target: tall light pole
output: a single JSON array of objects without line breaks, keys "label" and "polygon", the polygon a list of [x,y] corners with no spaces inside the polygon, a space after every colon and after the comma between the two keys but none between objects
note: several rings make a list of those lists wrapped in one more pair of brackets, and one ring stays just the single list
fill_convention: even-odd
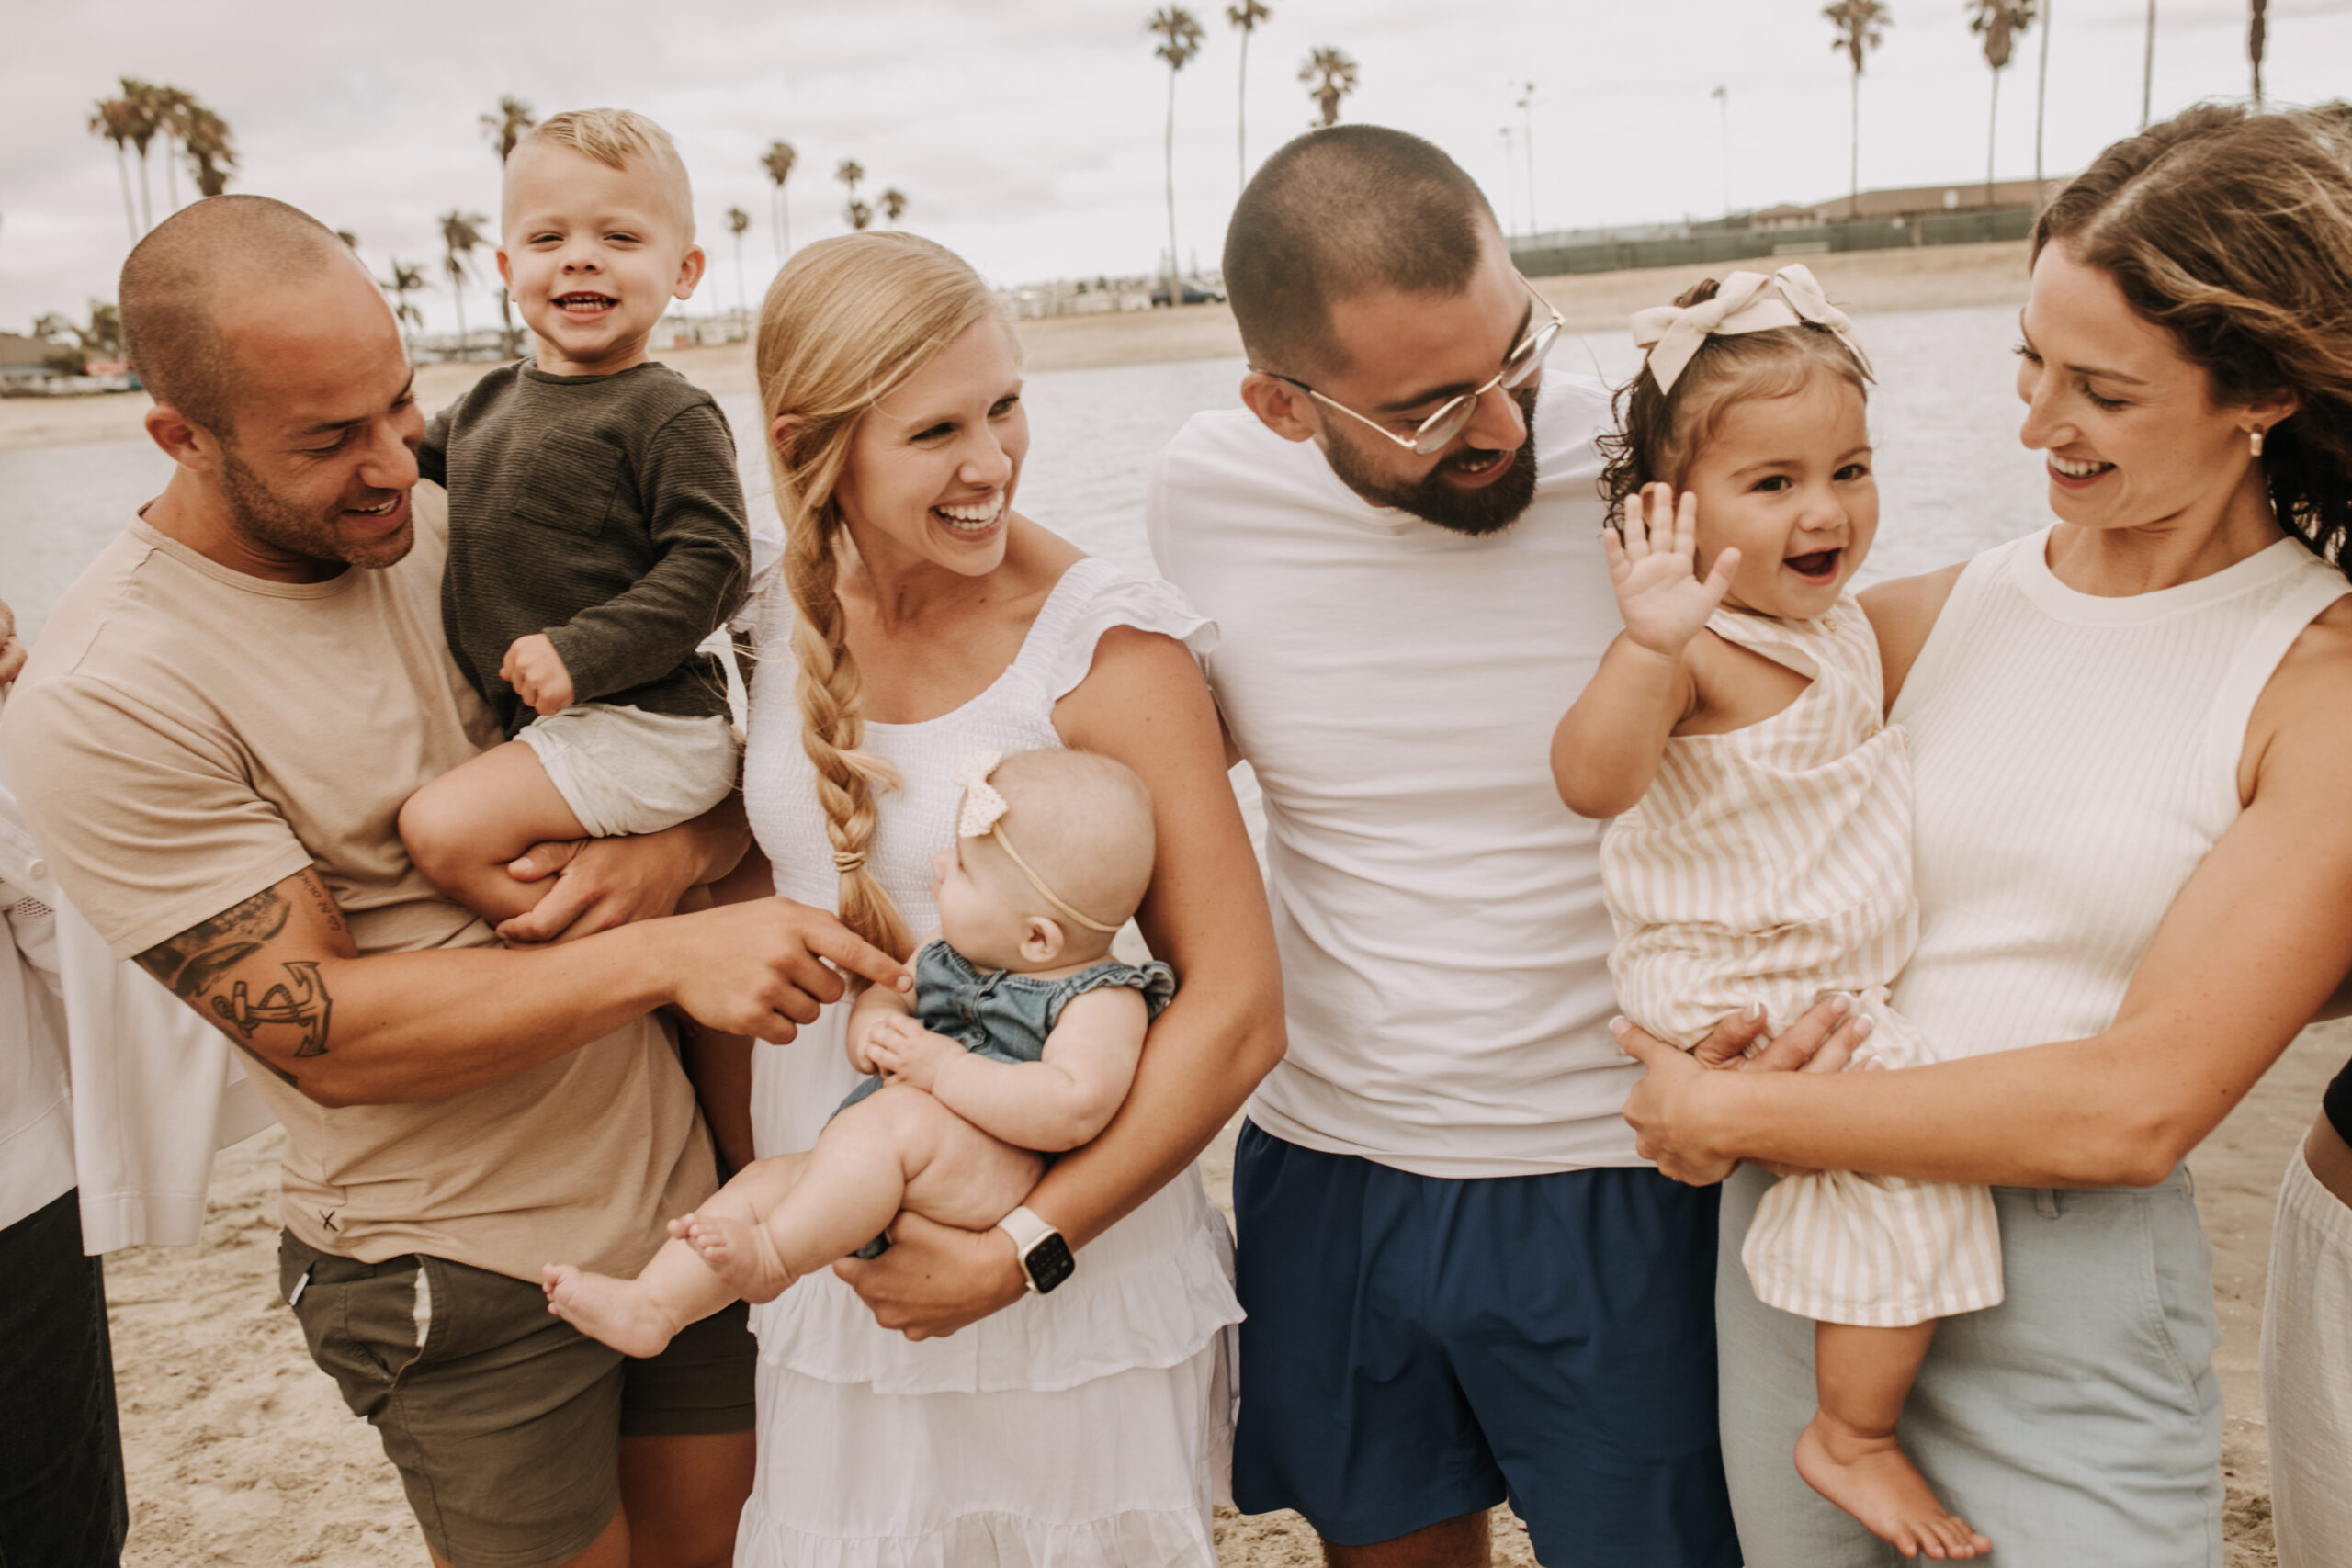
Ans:
[{"label": "tall light pole", "polygon": [[1527,200],[1528,233],[1532,236],[1539,231],[1540,225],[1537,213],[1535,164],[1533,155],[1532,107],[1536,90],[1535,85],[1531,81],[1512,84],[1522,90],[1516,105],[1523,114],[1522,140],[1527,169]]},{"label": "tall light pole", "polygon": [[2155,42],[2156,0],[2148,0],[2144,49],[2143,108],[2140,127],[2143,131],[2151,121],[2153,67]]},{"label": "tall light pole", "polygon": [[1728,217],[1732,210],[1731,187],[1731,158],[1728,117],[1728,94],[1726,86],[1719,84],[1713,88],[1711,96],[1719,105],[1721,128],[1724,199],[1723,204],[1724,215]]},{"label": "tall light pole", "polygon": [[1514,231],[1518,220],[1517,171],[1513,147],[1515,133],[1514,129],[1507,125],[1498,130],[1503,143],[1505,157],[1507,197],[1506,222],[1506,233]]}]

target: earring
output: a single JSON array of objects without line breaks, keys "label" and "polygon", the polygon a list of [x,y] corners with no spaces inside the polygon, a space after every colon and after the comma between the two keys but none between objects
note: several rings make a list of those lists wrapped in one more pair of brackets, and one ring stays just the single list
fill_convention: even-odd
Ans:
[{"label": "earring", "polygon": [[2250,432],[2250,447],[2252,457],[2258,458],[2262,456],[2264,448],[2265,433],[2262,428],[2256,427]]}]

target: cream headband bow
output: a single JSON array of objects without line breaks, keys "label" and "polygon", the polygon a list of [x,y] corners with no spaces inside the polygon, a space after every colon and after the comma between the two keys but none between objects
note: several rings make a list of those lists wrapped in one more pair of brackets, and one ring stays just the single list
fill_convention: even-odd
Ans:
[{"label": "cream headband bow", "polygon": [[1008,803],[988,779],[1003,760],[1001,751],[986,750],[967,755],[956,766],[952,780],[965,791],[956,823],[957,838],[991,836],[1035,891],[1062,914],[1080,926],[1103,934],[1114,934],[1121,928],[1089,918],[1060,897],[1025,861],[999,823],[1009,808]]},{"label": "cream headband bow", "polygon": [[1645,364],[1662,393],[1670,389],[1705,340],[1712,335],[1731,335],[1811,322],[1828,328],[1852,354],[1868,379],[1875,379],[1869,358],[1861,347],[1847,314],[1828,303],[1819,283],[1807,266],[1792,263],[1770,276],[1744,271],[1731,273],[1713,298],[1689,307],[1663,306],[1640,310],[1630,318],[1634,344],[1649,350]]}]

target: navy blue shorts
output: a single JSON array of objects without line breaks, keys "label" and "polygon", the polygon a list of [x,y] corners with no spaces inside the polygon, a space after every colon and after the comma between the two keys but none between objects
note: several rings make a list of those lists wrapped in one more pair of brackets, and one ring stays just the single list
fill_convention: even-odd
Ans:
[{"label": "navy blue shorts", "polygon": [[1287,1144],[1245,1123],[1235,1165],[1242,1399],[1234,1460],[1233,1494],[1246,1514],[1293,1507],[1335,1544],[1371,1545],[1508,1500],[1528,1526],[1535,1556],[1549,1568],[1734,1568],[1740,1561],[1718,1442],[1713,1303],[1717,1196],[1637,1167],[1469,1180],[1430,1178]]}]

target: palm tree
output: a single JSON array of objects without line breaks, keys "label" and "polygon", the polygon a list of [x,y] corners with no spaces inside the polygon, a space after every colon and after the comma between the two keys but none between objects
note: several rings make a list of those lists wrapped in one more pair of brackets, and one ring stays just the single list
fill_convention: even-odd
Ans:
[{"label": "palm tree", "polygon": [[127,149],[131,140],[130,109],[126,100],[115,98],[97,101],[87,125],[90,132],[109,141],[117,152],[119,176],[125,207],[127,227],[134,245],[141,235],[128,176]]},{"label": "palm tree", "polygon": [[1246,133],[1247,57],[1250,40],[1258,25],[1271,18],[1271,8],[1261,0],[1238,0],[1238,4],[1228,6],[1226,13],[1228,23],[1241,32],[1237,143],[1238,177],[1242,185],[1247,183]]},{"label": "palm tree", "polygon": [[1339,123],[1340,100],[1358,87],[1358,63],[1337,47],[1316,47],[1299,70],[1298,80],[1307,86],[1309,98],[1317,104],[1321,119],[1309,123],[1328,127]]},{"label": "palm tree", "polygon": [[775,140],[759,160],[772,185],[772,238],[775,243],[777,265],[790,254],[788,208],[784,196],[785,186],[797,163],[797,152],[790,143]]},{"label": "palm tree", "polygon": [[536,123],[530,106],[515,97],[503,95],[499,99],[496,112],[479,116],[479,124],[486,139],[496,150],[502,167],[524,134],[532,129]]},{"label": "palm tree", "polygon": [[465,214],[461,209],[453,209],[439,219],[445,247],[444,270],[450,280],[455,299],[458,325],[458,355],[461,360],[469,356],[462,307],[462,289],[470,274],[469,263],[471,252],[485,242],[480,227],[489,221],[484,216]]},{"label": "palm tree", "polygon": [[738,276],[739,315],[747,313],[744,285],[744,267],[742,258],[742,236],[751,225],[751,216],[739,207],[726,209],[725,220],[729,231],[733,237]]},{"label": "palm tree", "polygon": [[1147,31],[1159,35],[1161,40],[1152,53],[1166,62],[1170,71],[1164,161],[1169,241],[1168,262],[1171,302],[1181,301],[1175,280],[1180,266],[1173,197],[1172,158],[1174,93],[1177,74],[1200,51],[1205,38],[1198,20],[1184,7],[1171,5],[1156,11],[1147,24]]},{"label": "palm tree", "polygon": [[176,190],[176,168],[174,148],[175,140],[184,147],[192,113],[199,107],[193,96],[182,89],[164,85],[152,85],[149,88],[151,111],[154,114],[164,143],[164,159],[166,170],[167,197],[174,211],[181,206]]},{"label": "palm tree", "polygon": [[2156,0],[2148,0],[2144,34],[2143,102],[2140,129],[2145,130],[2150,121],[2157,6]]},{"label": "palm tree", "polygon": [[895,187],[886,187],[877,197],[877,205],[883,217],[895,227],[907,210],[908,199],[905,195]]},{"label": "palm tree", "polygon": [[[834,177],[848,188],[849,202],[843,212],[854,230],[863,230],[871,222],[872,211],[857,199],[857,185],[866,177],[866,171],[854,159],[844,159],[838,164]],[[862,209],[865,215],[862,221],[858,215]]]},{"label": "palm tree", "polygon": [[334,230],[335,237],[356,254],[359,248],[360,241],[355,231],[345,230]]},{"label": "palm tree", "polygon": [[1849,203],[1849,218],[1859,212],[1859,88],[1867,54],[1882,44],[1884,28],[1893,24],[1884,0],[1833,0],[1821,13],[1838,29],[1832,51],[1845,51],[1851,62],[1850,152],[1851,197]]},{"label": "palm tree", "polygon": [[184,131],[183,149],[200,195],[208,198],[223,194],[231,173],[238,166],[229,126],[212,110],[198,104],[189,109]]},{"label": "palm tree", "polygon": [[[422,330],[424,322],[420,310],[407,300],[411,292],[422,290],[425,286],[423,269],[391,258],[391,277],[379,281],[379,287],[395,295],[395,323]],[[408,334],[403,331],[404,344]]]},{"label": "palm tree", "polygon": [[151,143],[163,128],[155,106],[153,86],[137,78],[119,77],[127,133],[138,153],[141,164],[140,207],[141,232],[153,228],[151,187],[148,177],[148,155]]},{"label": "palm tree", "polygon": [[2250,0],[2250,22],[2248,37],[2248,49],[2252,65],[2253,97],[2255,108],[2259,112],[2264,105],[2262,69],[2267,45],[2267,0]]},{"label": "palm tree", "polygon": [[2015,38],[2029,29],[2036,18],[2036,0],[1970,0],[1970,30],[1984,37],[1984,53],[1992,73],[1992,93],[1985,189],[1987,206],[1992,202],[1996,146],[1998,86],[2001,73],[2011,61]]},{"label": "palm tree", "polygon": [[2043,132],[2046,106],[2046,91],[2051,31],[2053,24],[2055,0],[2042,0],[2041,28],[2037,73],[2037,97],[2035,143],[2035,200],[2038,208],[2042,197],[2043,164]]}]

